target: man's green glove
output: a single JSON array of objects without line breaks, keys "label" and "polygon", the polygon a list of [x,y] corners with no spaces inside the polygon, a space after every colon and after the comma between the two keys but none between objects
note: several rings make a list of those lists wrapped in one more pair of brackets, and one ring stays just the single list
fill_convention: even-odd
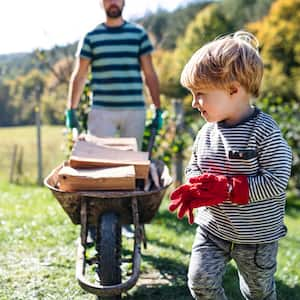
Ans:
[{"label": "man's green glove", "polygon": [[78,128],[79,126],[79,124],[77,118],[75,109],[67,109],[65,113],[66,120],[65,124],[67,128],[71,129],[74,128]]},{"label": "man's green glove", "polygon": [[152,121],[151,127],[153,127],[158,130],[160,130],[163,126],[163,120],[162,115],[163,111],[159,108],[157,108],[155,112],[155,116]]}]

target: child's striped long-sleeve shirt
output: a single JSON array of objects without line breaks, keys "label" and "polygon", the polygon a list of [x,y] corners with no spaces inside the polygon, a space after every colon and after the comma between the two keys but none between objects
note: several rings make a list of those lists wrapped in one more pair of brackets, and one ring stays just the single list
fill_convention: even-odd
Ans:
[{"label": "child's striped long-sleeve shirt", "polygon": [[223,239],[238,243],[264,243],[277,240],[286,234],[286,228],[283,223],[285,207],[285,192],[290,174],[292,158],[291,150],[282,136],[279,128],[271,116],[255,108],[253,115],[237,125],[231,127],[221,123],[206,123],[200,130],[194,143],[192,156],[189,164],[186,169],[187,178],[199,175],[206,172],[218,175],[247,175],[249,185],[250,203],[246,205],[238,205],[227,201],[221,204],[209,207],[200,207],[195,222],[213,234]]}]

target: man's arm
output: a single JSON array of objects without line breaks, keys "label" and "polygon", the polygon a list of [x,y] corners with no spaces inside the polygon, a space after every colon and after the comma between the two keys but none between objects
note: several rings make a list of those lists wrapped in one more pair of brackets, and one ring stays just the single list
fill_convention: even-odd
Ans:
[{"label": "man's arm", "polygon": [[140,57],[140,60],[141,68],[143,72],[145,77],[146,85],[148,86],[152,100],[152,101],[156,108],[160,108],[160,98],[159,83],[158,78],[153,65],[152,62],[152,58],[150,54],[145,54]]},{"label": "man's arm", "polygon": [[78,58],[76,61],[75,68],[73,72],[70,80],[68,96],[67,105],[67,109],[76,109],[78,106],[80,99],[82,93],[85,85],[88,74],[89,69],[90,61],[89,59],[82,58]]}]

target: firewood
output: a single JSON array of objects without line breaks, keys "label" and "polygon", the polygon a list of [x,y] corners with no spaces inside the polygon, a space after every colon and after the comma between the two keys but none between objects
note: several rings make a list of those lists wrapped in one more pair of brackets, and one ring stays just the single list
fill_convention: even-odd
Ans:
[{"label": "firewood", "polygon": [[103,167],[124,166],[133,165],[135,168],[136,178],[147,180],[149,170],[150,162],[148,159],[148,152],[132,151],[126,151],[117,149],[109,148],[103,146],[97,145],[93,143],[81,140],[78,140],[74,145],[69,161],[70,166],[74,168],[88,168]]},{"label": "firewood", "polygon": [[68,166],[64,166],[58,173],[59,190],[66,191],[95,190],[135,190],[135,171],[133,166],[127,166],[107,168],[81,169],[76,169]]}]

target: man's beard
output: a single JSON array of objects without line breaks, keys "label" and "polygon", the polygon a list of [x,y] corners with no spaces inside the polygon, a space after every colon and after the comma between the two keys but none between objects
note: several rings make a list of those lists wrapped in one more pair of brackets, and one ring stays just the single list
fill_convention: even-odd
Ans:
[{"label": "man's beard", "polygon": [[109,8],[106,11],[106,15],[111,18],[119,18],[122,14],[122,9],[120,9],[120,8],[116,6],[113,6]]}]

